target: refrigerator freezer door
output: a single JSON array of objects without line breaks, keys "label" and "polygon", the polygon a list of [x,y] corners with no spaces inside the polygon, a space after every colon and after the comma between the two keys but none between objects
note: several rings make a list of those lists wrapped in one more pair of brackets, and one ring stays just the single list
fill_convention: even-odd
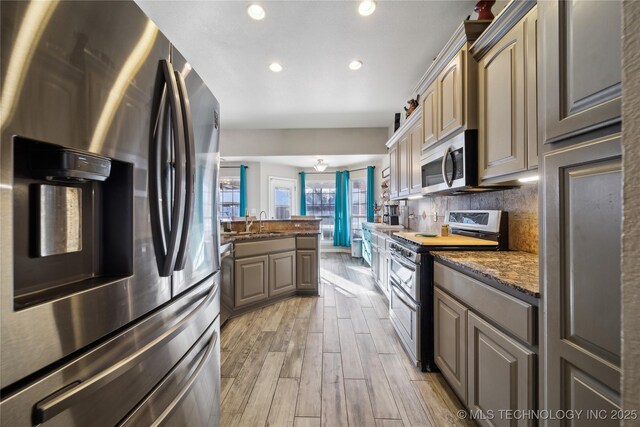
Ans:
[{"label": "refrigerator freezer door", "polygon": [[[171,278],[160,278],[155,258],[149,221],[148,178],[148,149],[151,103],[159,60],[169,59],[170,44],[134,2],[42,2],[2,1],[0,5],[2,105],[0,159],[0,307],[2,342],[0,346],[1,388],[5,387],[88,345],[107,334],[131,322],[171,299]],[[22,220],[14,215],[16,194],[29,190],[14,184],[14,134],[85,151],[133,164],[133,210],[131,223],[134,234],[131,276],[102,282],[26,308],[18,308],[14,302],[14,267],[17,263],[32,262],[27,251],[15,252],[14,222]],[[49,262],[58,256],[63,267],[62,257],[74,256],[70,253],[40,258]]]},{"label": "refrigerator freezer door", "polygon": [[[176,377],[181,380],[185,377],[201,384],[200,376],[214,372],[218,374],[207,381],[207,394],[197,394],[203,405],[218,412],[216,403],[219,377],[218,369],[219,360],[215,341],[219,335],[219,275],[216,274],[159,311],[88,352],[74,359],[30,385],[11,394],[0,402],[1,426],[29,426],[43,423],[48,426],[114,426],[125,418],[147,398],[150,390],[155,390],[166,380],[169,373],[174,372],[184,365],[185,357],[195,360],[196,365],[205,358],[199,348],[194,352],[194,346],[206,347],[207,342],[212,344],[207,361],[198,372]],[[168,402],[154,408],[163,413]]]},{"label": "refrigerator freezer door", "polygon": [[220,268],[218,215],[217,209],[219,156],[219,138],[220,126],[219,121],[220,109],[218,101],[196,72],[175,48],[172,48],[172,61],[174,70],[179,73],[187,92],[183,100],[183,106],[188,103],[188,108],[191,112],[191,123],[193,138],[192,148],[195,160],[193,167],[193,202],[190,221],[190,227],[184,247],[184,268],[177,264],[172,286],[172,294],[176,296]]}]

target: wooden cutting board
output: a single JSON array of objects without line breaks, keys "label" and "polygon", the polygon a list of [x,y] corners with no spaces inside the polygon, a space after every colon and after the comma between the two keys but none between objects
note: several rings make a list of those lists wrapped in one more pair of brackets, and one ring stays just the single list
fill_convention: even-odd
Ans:
[{"label": "wooden cutting board", "polygon": [[432,237],[424,237],[415,235],[421,233],[402,232],[398,232],[393,234],[423,246],[498,246],[498,242],[471,237],[458,235],[451,235],[444,237],[440,236]]}]

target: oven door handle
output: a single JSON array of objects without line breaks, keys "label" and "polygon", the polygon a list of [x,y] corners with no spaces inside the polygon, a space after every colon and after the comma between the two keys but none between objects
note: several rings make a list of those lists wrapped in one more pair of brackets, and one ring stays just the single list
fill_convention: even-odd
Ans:
[{"label": "oven door handle", "polygon": [[417,267],[414,263],[414,265],[410,265],[405,262],[407,261],[403,261],[397,253],[398,252],[392,252],[392,259],[405,268],[406,268],[410,270],[414,273],[417,271]]},{"label": "oven door handle", "polygon": [[405,298],[407,298],[402,291],[397,289],[397,286],[392,285],[391,288],[392,291],[405,305],[409,307],[414,311],[416,311],[417,307],[416,303],[412,301],[409,301]]},{"label": "oven door handle", "polygon": [[[444,181],[449,188],[451,188],[453,183],[453,178],[455,175],[455,170],[450,180],[448,177],[446,171],[446,162],[448,157],[450,156],[452,147],[448,146],[446,149],[442,159],[442,174]],[[454,168],[455,168],[455,164],[456,163],[452,162]]]}]

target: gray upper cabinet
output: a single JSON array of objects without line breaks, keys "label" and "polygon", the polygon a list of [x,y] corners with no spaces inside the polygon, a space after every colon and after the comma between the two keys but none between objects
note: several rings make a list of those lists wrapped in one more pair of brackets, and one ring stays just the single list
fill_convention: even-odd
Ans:
[{"label": "gray upper cabinet", "polygon": [[421,96],[423,120],[423,139],[422,150],[424,150],[435,144],[438,139],[437,133],[438,117],[436,82],[434,80]]},{"label": "gray upper cabinet", "polygon": [[235,305],[238,307],[254,303],[266,299],[269,293],[269,256],[266,255],[240,259],[235,261]]},{"label": "gray upper cabinet", "polygon": [[[532,2],[513,2],[508,7],[505,14],[498,17],[494,22],[472,47],[472,51],[479,62],[479,172],[481,180],[490,180],[495,183],[502,181],[495,178],[524,171],[537,167],[537,65],[537,10]],[[506,180],[514,179],[508,176]]]},{"label": "gray upper cabinet", "polygon": [[458,52],[436,79],[438,113],[437,130],[438,138],[443,138],[461,128],[465,124],[464,120],[463,103],[464,90],[463,85],[466,77],[464,67],[464,62],[466,53],[466,49]]},{"label": "gray upper cabinet", "polygon": [[409,157],[408,167],[410,168],[409,173],[410,186],[409,191],[410,194],[421,194],[422,184],[421,179],[422,177],[420,160],[422,148],[423,136],[423,126],[421,121],[418,121],[412,128],[410,131],[410,150],[408,150]]},{"label": "gray upper cabinet", "polygon": [[296,274],[297,278],[297,289],[317,289],[318,285],[318,264],[317,257],[318,255],[316,250],[298,250],[297,253]]},{"label": "gray upper cabinet", "polygon": [[269,255],[269,296],[273,296],[292,291],[296,289],[296,251],[290,251],[273,255]]},{"label": "gray upper cabinet", "polygon": [[541,113],[545,121],[543,143],[551,143],[620,121],[621,109],[621,30],[622,26],[621,1],[599,1],[576,0],[572,1],[539,1],[540,32],[544,55],[540,68],[542,72]]},{"label": "gray upper cabinet", "polygon": [[398,189],[398,168],[399,164],[398,159],[398,146],[397,144],[390,148],[389,153],[390,170],[389,183],[389,194],[391,199],[397,198],[399,194]]},{"label": "gray upper cabinet", "polygon": [[468,406],[470,410],[487,412],[492,410],[496,418],[492,420],[477,419],[478,424],[487,426],[500,425],[526,426],[534,424],[532,420],[511,421],[499,415],[501,410],[533,410],[535,399],[535,354],[470,311],[468,315],[468,357],[469,361],[468,382]]},{"label": "gray upper cabinet", "polygon": [[462,402],[466,404],[467,396],[467,308],[439,289],[435,288],[434,300],[435,362],[450,385]]},{"label": "gray upper cabinet", "polygon": [[546,265],[542,278],[546,292],[547,315],[545,321],[546,344],[544,350],[546,403],[542,407],[554,410],[583,409],[607,409],[620,406],[621,326],[621,307],[620,256],[622,207],[621,202],[621,142],[620,133],[552,151],[544,156],[544,232]]},{"label": "gray upper cabinet", "polygon": [[407,133],[398,143],[398,166],[397,170],[399,187],[398,185],[398,196],[402,197],[410,194],[410,152],[411,154],[410,145],[410,133]]}]

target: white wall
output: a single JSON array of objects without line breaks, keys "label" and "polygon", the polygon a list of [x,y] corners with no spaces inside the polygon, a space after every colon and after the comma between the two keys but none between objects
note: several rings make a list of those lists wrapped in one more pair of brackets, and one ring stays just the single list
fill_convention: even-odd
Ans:
[{"label": "white wall", "polygon": [[326,155],[343,155],[384,154],[388,151],[385,146],[388,137],[386,128],[351,128],[329,129],[265,129],[245,130],[221,129],[221,157],[248,156],[282,156],[303,155],[307,156]]},{"label": "white wall", "polygon": [[[251,216],[258,216],[263,209],[269,215],[269,177],[271,176],[298,180],[299,169],[294,167],[268,163],[269,162],[243,162],[247,167],[247,208]],[[222,165],[226,167],[220,169],[220,177],[239,177],[239,169],[234,166],[239,166],[241,162],[223,162]],[[296,206],[299,195],[295,194]],[[227,166],[233,166],[233,168],[227,168]],[[295,214],[298,214],[297,207]]]}]

